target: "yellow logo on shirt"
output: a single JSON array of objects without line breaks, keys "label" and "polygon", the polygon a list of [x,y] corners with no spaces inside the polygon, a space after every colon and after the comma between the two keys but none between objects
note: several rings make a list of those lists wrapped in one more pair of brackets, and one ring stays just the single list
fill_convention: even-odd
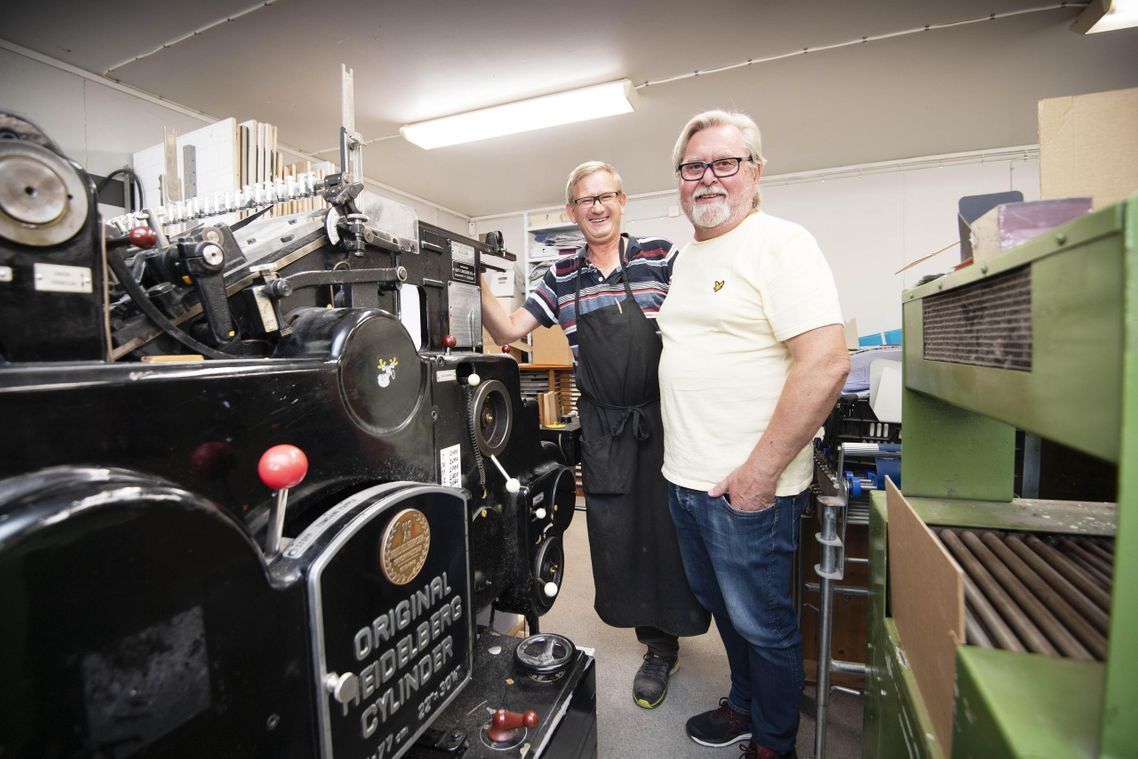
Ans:
[{"label": "yellow logo on shirt", "polygon": [[725,283],[723,280],[718,280],[714,282],[713,288],[714,292],[719,292],[723,287]]}]

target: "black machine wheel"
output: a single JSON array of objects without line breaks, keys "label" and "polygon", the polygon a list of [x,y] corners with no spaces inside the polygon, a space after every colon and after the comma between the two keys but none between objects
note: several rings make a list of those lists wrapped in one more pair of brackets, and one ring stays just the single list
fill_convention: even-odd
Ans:
[{"label": "black machine wheel", "polygon": [[557,593],[551,596],[546,594],[545,589],[549,583],[553,583],[559,593],[564,577],[564,551],[561,538],[557,536],[546,538],[538,548],[534,562],[534,571],[533,598],[534,606],[543,613],[551,608]]},{"label": "black machine wheel", "polygon": [[480,451],[487,456],[500,454],[505,448],[512,428],[513,407],[505,385],[498,380],[491,379],[480,384],[474,394],[471,410],[471,423]]}]

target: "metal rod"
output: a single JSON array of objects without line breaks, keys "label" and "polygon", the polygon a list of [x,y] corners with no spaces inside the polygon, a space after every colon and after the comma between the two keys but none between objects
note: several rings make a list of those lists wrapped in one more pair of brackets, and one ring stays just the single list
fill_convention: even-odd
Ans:
[{"label": "metal rod", "polygon": [[855,662],[833,659],[831,662],[831,670],[836,673],[865,675],[867,671],[866,664],[859,662]]},{"label": "metal rod", "polygon": [[289,488],[282,488],[277,491],[266,534],[266,556],[273,557],[279,553],[282,540]]},{"label": "metal rod", "polygon": [[990,649],[995,648],[995,646],[971,610],[966,605],[965,612],[965,636],[967,644]]},{"label": "metal rod", "polygon": [[994,533],[987,532],[982,535],[982,541],[1024,584],[1085,648],[1097,660],[1105,660],[1107,651],[1106,637],[1093,628],[1088,621],[1066,602],[1058,592],[1052,588],[1021,559]]},{"label": "metal rod", "polygon": [[995,639],[1001,649],[1019,652],[1023,652],[1027,650],[1012,630],[979,589],[974,578],[985,572],[953,531],[944,529],[939,532],[942,541],[965,568],[964,589],[967,602],[981,619],[985,627]]},{"label": "metal rod", "polygon": [[1109,628],[1109,613],[1097,604],[1063,576],[1042,557],[1015,535],[1007,537],[1007,545],[1041,577],[1052,588],[1057,592],[1085,618],[1101,632],[1106,633]]},{"label": "metal rod", "polygon": [[1082,547],[1103,560],[1111,567],[1111,572],[1113,577],[1113,554],[1105,550],[1101,543],[1088,539],[1082,539],[1077,541]]},{"label": "metal rod", "polygon": [[961,538],[1015,600],[1059,650],[1063,654],[1070,658],[1085,660],[1093,660],[1090,653],[1029,591],[1024,585],[981,540],[979,536],[970,531],[964,531]]},{"label": "metal rod", "polygon": [[1019,607],[1011,597],[996,581],[979,559],[971,553],[971,547],[964,544],[954,533],[959,547],[967,549],[968,559],[966,569],[979,587],[1024,644],[1027,651],[1052,655],[1058,654],[1054,647],[1043,634]]},{"label": "metal rod", "polygon": [[1060,542],[1069,552],[1080,559],[1094,571],[1100,575],[1109,585],[1112,582],[1113,568],[1109,562],[1104,561],[1099,557],[1091,553],[1074,541],[1065,537]]},{"label": "metal rod", "polygon": [[[838,595],[857,597],[868,597],[870,593],[869,589],[864,587],[850,586],[832,586],[832,592]],[[811,582],[804,585],[805,589],[811,592],[817,592],[820,587],[819,583],[815,583]]]},{"label": "metal rod", "polygon": [[1110,593],[1099,585],[1076,565],[1071,562],[1068,557],[1033,535],[1027,537],[1026,543],[1030,547],[1068,580],[1099,606],[1104,609],[1110,609]]},{"label": "metal rod", "polygon": [[843,578],[844,548],[838,534],[840,512],[844,510],[848,502],[848,495],[843,484],[837,483],[837,495],[822,495],[817,498],[821,527],[820,532],[815,536],[820,546],[820,563],[814,568],[820,579],[819,593],[820,594],[816,686],[815,759],[824,759],[827,729],[827,719],[830,696],[830,678],[832,663],[833,583]]}]

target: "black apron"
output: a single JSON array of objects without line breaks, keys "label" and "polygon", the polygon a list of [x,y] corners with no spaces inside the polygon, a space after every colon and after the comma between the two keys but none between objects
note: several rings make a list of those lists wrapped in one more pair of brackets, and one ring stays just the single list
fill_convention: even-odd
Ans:
[{"label": "black apron", "polygon": [[582,479],[586,500],[586,515],[595,586],[595,608],[603,622],[616,627],[653,627],[677,635],[697,635],[708,631],[709,616],[692,595],[685,576],[669,510],[666,483],[661,472],[663,457],[663,436],[657,368],[663,344],[652,322],[643,314],[629,287],[623,237],[621,241],[621,276],[627,297],[622,301],[582,315],[580,309],[580,271],[586,263],[583,259],[576,272],[575,298],[578,357],[576,380],[580,393]]}]

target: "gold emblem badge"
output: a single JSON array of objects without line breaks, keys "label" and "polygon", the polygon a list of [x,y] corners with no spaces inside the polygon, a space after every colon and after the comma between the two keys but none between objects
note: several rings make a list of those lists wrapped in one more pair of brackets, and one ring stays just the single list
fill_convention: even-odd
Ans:
[{"label": "gold emblem badge", "polygon": [[718,280],[714,282],[713,287],[714,292],[719,292],[723,287],[726,282],[722,280]]},{"label": "gold emblem badge", "polygon": [[397,513],[383,532],[380,548],[380,561],[382,572],[386,578],[396,585],[404,585],[410,582],[418,575],[425,563],[430,548],[430,528],[426,517],[420,510],[409,508]]}]

